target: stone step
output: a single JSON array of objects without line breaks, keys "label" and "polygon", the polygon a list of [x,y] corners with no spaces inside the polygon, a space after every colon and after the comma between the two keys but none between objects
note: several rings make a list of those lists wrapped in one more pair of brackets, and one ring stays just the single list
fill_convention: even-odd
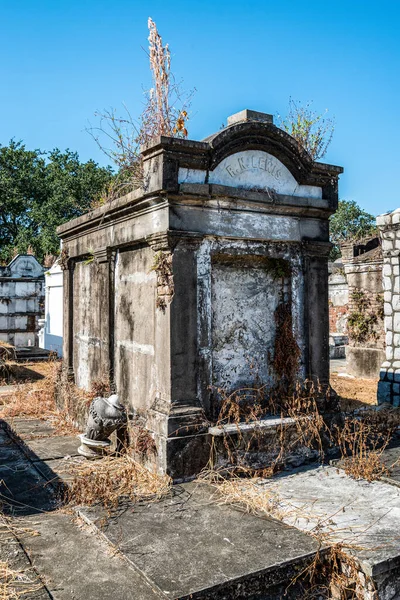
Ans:
[{"label": "stone step", "polygon": [[276,417],[269,417],[261,420],[248,422],[228,424],[210,427],[207,432],[213,436],[237,435],[251,433],[255,431],[265,431],[269,430],[273,432],[277,431],[278,427],[285,426],[295,425],[295,419],[288,417],[284,418]]},{"label": "stone step", "polygon": [[[277,600],[284,597],[286,589],[294,578],[316,555],[319,545],[314,538],[272,519],[245,513],[222,503],[218,490],[206,484],[194,482],[173,486],[170,496],[159,501],[128,504],[121,509],[110,513],[98,507],[79,509],[79,514],[89,523],[95,525],[104,536],[121,551],[128,561],[169,598],[174,600],[247,598]],[[294,586],[288,590],[287,598],[298,598],[299,590]]]},{"label": "stone step", "polygon": [[[319,452],[303,442],[298,431],[299,422],[303,421],[303,429],[307,429],[307,421],[309,417],[305,416],[298,419],[287,417],[270,416],[256,421],[219,425],[208,428],[208,432],[213,440],[211,455],[214,469],[223,470],[227,473],[234,470],[237,466],[254,469],[264,469],[275,465],[278,458],[279,467],[296,467],[319,458]],[[282,438],[285,442],[286,451],[282,454]]]},{"label": "stone step", "polygon": [[15,350],[15,358],[17,362],[35,362],[40,361],[47,360],[55,354],[49,350],[41,348],[35,347],[16,347]]}]

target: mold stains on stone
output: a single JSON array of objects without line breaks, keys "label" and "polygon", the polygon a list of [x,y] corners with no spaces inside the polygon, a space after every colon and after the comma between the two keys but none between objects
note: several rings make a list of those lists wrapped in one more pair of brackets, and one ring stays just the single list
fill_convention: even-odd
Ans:
[{"label": "mold stains on stone", "polygon": [[31,332],[35,332],[36,330],[36,315],[34,314],[28,314],[27,317],[27,324],[26,331]]},{"label": "mold stains on stone", "polygon": [[223,253],[217,253],[213,255],[213,262],[230,266],[240,267],[255,268],[257,267],[265,269],[271,275],[274,280],[290,276],[291,272],[291,268],[290,264],[287,260],[280,258],[272,258],[268,256],[260,255],[235,255]]},{"label": "mold stains on stone", "polygon": [[275,260],[265,256],[254,256],[250,255],[232,256],[222,254],[213,256],[212,277],[212,356],[213,364],[212,385],[229,390],[248,385],[256,379],[270,386],[274,385],[275,377],[272,357],[274,353],[274,340],[276,336],[276,322],[274,316],[283,293],[283,281],[282,274],[287,272],[288,267],[285,260]]}]

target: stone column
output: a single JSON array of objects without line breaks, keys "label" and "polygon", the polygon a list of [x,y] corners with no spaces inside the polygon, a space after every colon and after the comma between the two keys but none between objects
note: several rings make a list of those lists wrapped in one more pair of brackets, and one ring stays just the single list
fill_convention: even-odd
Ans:
[{"label": "stone column", "polygon": [[381,366],[377,397],[379,404],[387,402],[400,407],[400,268],[399,264],[400,248],[400,208],[394,211],[377,217],[377,225],[382,241],[383,259],[384,263],[383,270],[384,306],[385,316],[384,321],[386,336],[386,359]]},{"label": "stone column", "polygon": [[155,403],[147,412],[146,426],[151,431],[156,443],[158,455],[158,465],[164,473],[166,469],[173,478],[189,477],[192,473],[200,471],[207,463],[209,456],[208,434],[203,411],[198,399],[197,380],[198,363],[197,316],[197,267],[196,251],[202,237],[176,233],[150,235],[146,241],[152,248],[160,264],[160,269],[156,269],[157,279],[156,337],[159,347],[165,347],[165,357],[159,364],[160,371],[169,381],[169,397]]},{"label": "stone column", "polygon": [[60,265],[63,272],[63,356],[63,366],[65,371],[69,378],[74,379],[73,360],[73,278],[74,262],[69,258],[67,250],[64,248],[61,254]]},{"label": "stone column", "polygon": [[329,318],[328,295],[328,257],[331,247],[331,243],[307,243],[305,249],[305,286],[307,299],[305,305],[305,332],[306,342],[305,346],[308,351],[308,361],[306,358],[306,372],[309,379],[324,386],[329,384]]}]

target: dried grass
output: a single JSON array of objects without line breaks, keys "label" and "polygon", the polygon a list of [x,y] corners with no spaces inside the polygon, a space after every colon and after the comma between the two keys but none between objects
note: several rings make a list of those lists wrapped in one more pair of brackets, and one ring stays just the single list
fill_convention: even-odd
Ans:
[{"label": "dried grass", "polygon": [[[74,435],[78,433],[78,421],[85,417],[90,404],[95,397],[110,395],[110,383],[107,377],[93,382],[91,389],[87,391],[79,388],[65,377],[61,385],[62,371],[60,361],[49,361],[46,367],[41,367],[41,372],[44,377],[36,381],[18,384],[14,391],[7,395],[5,404],[2,410],[2,416],[7,418],[22,417],[46,420],[54,427],[56,435]],[[61,404],[64,409],[59,409],[56,405],[56,392],[61,394]]]},{"label": "dried grass", "polygon": [[108,509],[116,508],[121,500],[129,500],[134,502],[156,500],[164,496],[169,492],[172,482],[169,476],[152,472],[134,460],[127,453],[120,457],[113,457],[109,456],[97,461],[71,464],[69,471],[75,476],[72,481],[68,483],[68,488],[64,492],[63,500],[68,504],[77,505],[89,505],[99,504]]},{"label": "dried grass", "polygon": [[[17,600],[31,594],[39,591],[43,586],[36,572],[31,568],[14,568],[9,560],[3,558],[0,562],[0,600]],[[15,540],[19,542],[18,537],[21,535],[39,535],[36,531],[29,528],[16,525],[14,520],[4,515],[0,512],[0,538],[2,549],[6,550],[6,545],[9,540]]]},{"label": "dried grass", "polygon": [[76,434],[77,430],[66,411],[59,411],[56,406],[55,400],[56,386],[60,371],[61,366],[58,361],[50,361],[46,369],[46,376],[42,379],[33,382],[18,384],[17,388],[7,397],[7,402],[3,408],[1,413],[3,418],[13,418],[18,417],[35,418],[49,421],[55,429],[56,435],[67,435]]},{"label": "dried grass", "polygon": [[356,479],[364,479],[368,481],[378,480],[385,476],[389,476],[394,465],[387,466],[383,460],[383,454],[400,424],[400,411],[389,407],[385,410],[367,410],[346,418],[342,428],[335,427],[332,436],[339,448],[341,453],[340,467],[344,469],[346,474]]},{"label": "dried grass", "polygon": [[[249,476],[270,476],[285,466],[286,461],[298,452],[323,461],[325,448],[329,441],[329,430],[319,410],[318,399],[323,391],[308,381],[303,386],[297,385],[292,394],[268,393],[266,386],[239,389],[230,394],[226,394],[223,389],[218,389],[216,396],[219,406],[218,416],[211,425],[224,431],[222,436],[213,437],[209,463],[203,476],[208,477],[219,471],[221,451],[226,455],[225,470],[234,475]],[[269,430],[261,426],[268,416],[277,416],[281,418],[275,429],[275,436]],[[259,452],[263,457],[263,461],[256,460]],[[269,463],[267,467],[260,465],[264,461]],[[226,426],[230,426],[228,434]]]},{"label": "dried grass", "polygon": [[37,575],[32,568],[24,569],[15,569],[11,567],[9,561],[0,561],[0,600],[17,600],[23,597],[36,592],[43,588],[43,584],[38,579]]}]

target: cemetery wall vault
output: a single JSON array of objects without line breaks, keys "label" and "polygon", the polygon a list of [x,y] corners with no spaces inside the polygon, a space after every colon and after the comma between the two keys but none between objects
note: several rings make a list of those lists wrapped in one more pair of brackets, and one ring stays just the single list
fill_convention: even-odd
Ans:
[{"label": "cemetery wall vault", "polygon": [[342,168],[314,162],[293,138],[272,124],[272,116],[245,110],[228,119],[228,127],[201,142],[159,136],[143,148],[144,187],[61,226],[58,231],[63,243],[64,295],[64,366],[79,387],[89,388],[96,379],[108,375],[113,387],[135,416],[141,417],[156,446],[154,458],[159,469],[178,479],[192,476],[207,463],[209,434],[204,418],[212,419],[219,386],[229,391],[241,386],[253,385],[256,377],[272,389],[280,375],[274,369],[274,351],[277,332],[277,306],[290,306],[292,334],[300,353],[295,378],[311,378],[327,385],[329,377],[328,338],[328,280],[327,261],[330,248],[328,218],[337,208],[337,185]]},{"label": "cemetery wall vault", "polygon": [[44,268],[33,255],[20,254],[13,258],[7,266],[0,267],[0,340],[19,348],[38,345],[39,318],[44,314]]}]

